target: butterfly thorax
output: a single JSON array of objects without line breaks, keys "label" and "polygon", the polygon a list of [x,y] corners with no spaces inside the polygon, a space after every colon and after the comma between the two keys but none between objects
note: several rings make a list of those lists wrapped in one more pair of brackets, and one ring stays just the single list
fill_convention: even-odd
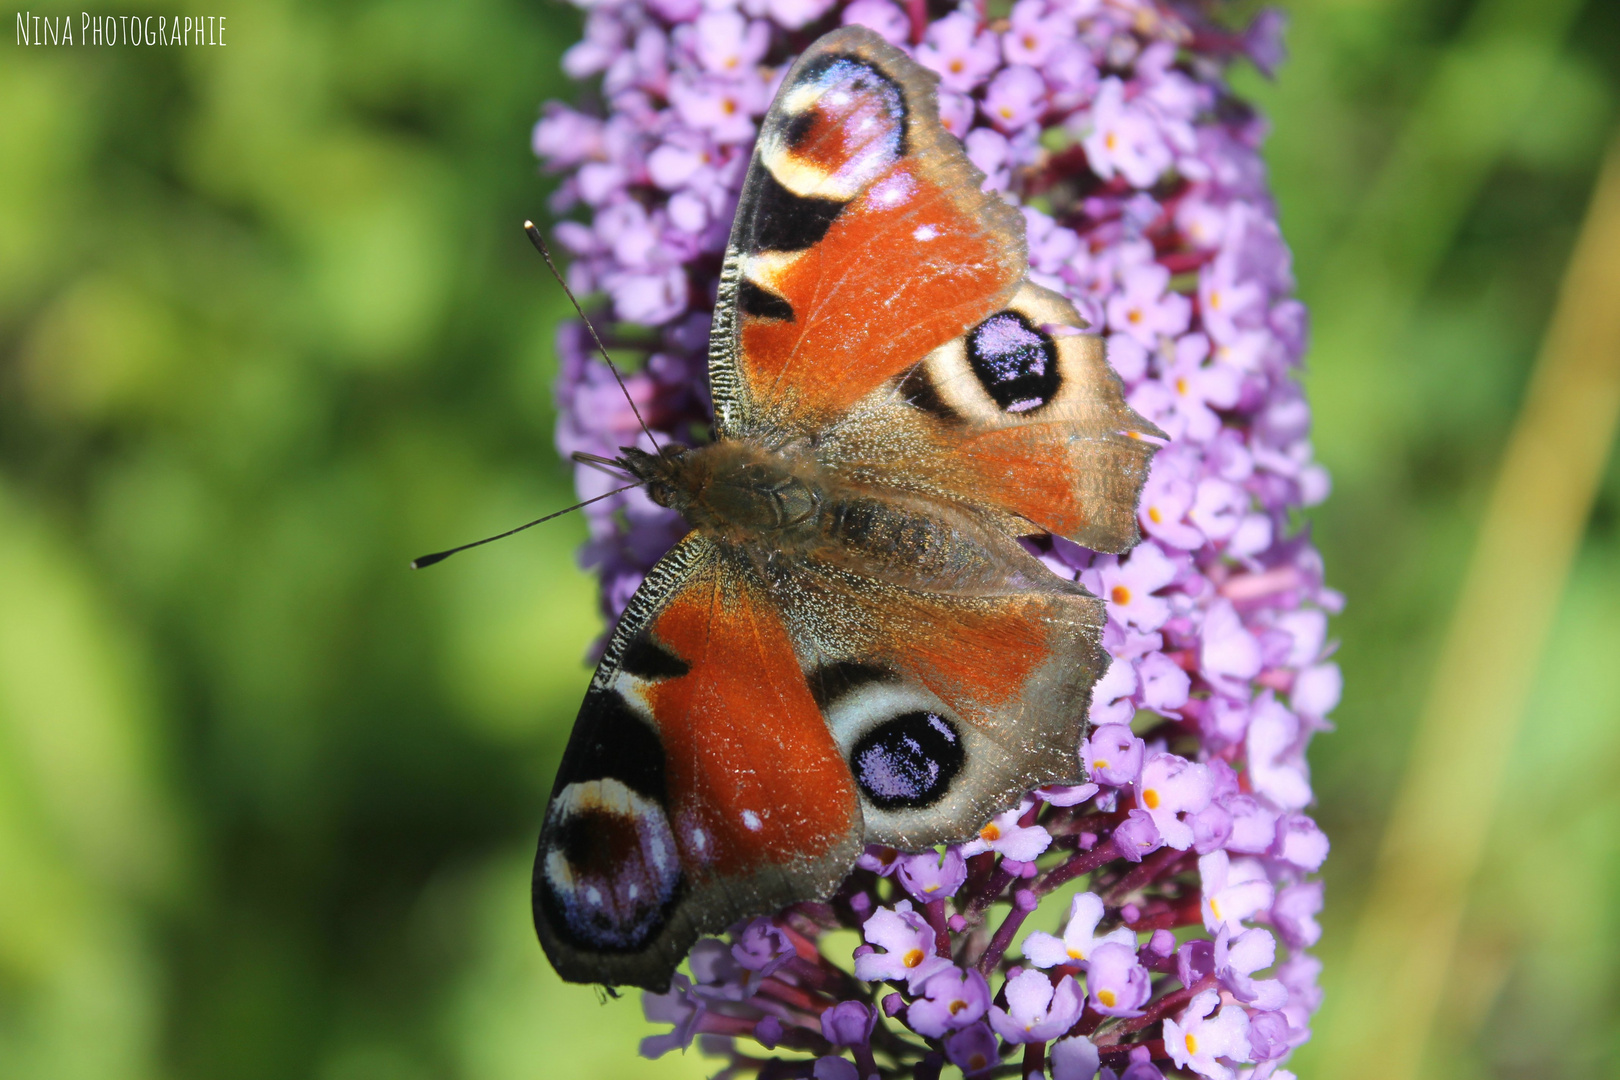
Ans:
[{"label": "butterfly thorax", "polygon": [[694,448],[666,447],[658,456],[627,449],[625,463],[645,484],[650,499],[681,514],[695,530],[758,559],[810,559],[881,580],[950,589],[973,589],[1005,579],[1008,569],[990,553],[999,546],[987,533],[987,525],[965,509],[921,502],[915,493],[881,489],[849,480],[815,458],[807,448],[772,449],[740,438]]},{"label": "butterfly thorax", "polygon": [[657,456],[627,448],[625,461],[633,473],[644,482],[650,499],[681,514],[693,528],[729,544],[766,543],[772,546],[794,546],[816,532],[816,521],[827,498],[827,482],[821,468],[808,453],[773,450],[745,440],[725,440],[699,447],[666,446]]}]

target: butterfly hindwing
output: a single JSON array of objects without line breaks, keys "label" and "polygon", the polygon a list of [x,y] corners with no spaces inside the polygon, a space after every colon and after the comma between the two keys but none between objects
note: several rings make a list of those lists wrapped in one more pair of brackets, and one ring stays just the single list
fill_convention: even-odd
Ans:
[{"label": "butterfly hindwing", "polygon": [[592,681],[559,770],[537,853],[533,885],[535,924],[548,954],[563,978],[662,989],[696,937],[745,917],[829,892],[847,872],[863,841],[853,778],[819,710],[781,618],[748,570],[711,542],[692,533],[657,565],[627,610]]},{"label": "butterfly hindwing", "polygon": [[1014,804],[1024,792],[1044,784],[1076,781],[1090,689],[1108,662],[1099,645],[1104,606],[1077,584],[1056,578],[1014,541],[959,521],[951,531],[1000,571],[994,583],[955,589],[943,581],[902,584],[811,561],[796,566],[783,592],[789,624],[800,628],[799,648],[819,705],[854,778],[861,798],[866,842],[909,850],[970,839],[986,819]]},{"label": "butterfly hindwing", "polygon": [[930,493],[1008,515],[1007,528],[1015,532],[1050,532],[1100,551],[1125,551],[1137,541],[1136,505],[1156,445],[1143,436],[1162,437],[1162,433],[1126,405],[1120,381],[1105,362],[1101,337],[1078,332],[1082,321],[1068,300],[1027,280],[1007,305],[925,356],[908,373],[869,395],[823,434],[820,452],[854,477]]}]

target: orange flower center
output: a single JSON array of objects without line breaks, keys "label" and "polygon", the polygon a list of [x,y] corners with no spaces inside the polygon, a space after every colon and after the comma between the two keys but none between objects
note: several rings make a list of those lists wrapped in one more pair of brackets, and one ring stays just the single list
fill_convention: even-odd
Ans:
[{"label": "orange flower center", "polygon": [[1125,605],[1129,603],[1131,599],[1131,593],[1128,587],[1121,585],[1116,585],[1111,589],[1110,596],[1114,603],[1121,605]]},{"label": "orange flower center", "polygon": [[1149,810],[1158,808],[1161,802],[1160,794],[1155,789],[1147,789],[1143,792],[1142,801]]},{"label": "orange flower center", "polygon": [[915,968],[922,962],[925,957],[925,953],[919,949],[914,949],[909,951],[904,955],[903,960],[904,965],[908,968]]}]

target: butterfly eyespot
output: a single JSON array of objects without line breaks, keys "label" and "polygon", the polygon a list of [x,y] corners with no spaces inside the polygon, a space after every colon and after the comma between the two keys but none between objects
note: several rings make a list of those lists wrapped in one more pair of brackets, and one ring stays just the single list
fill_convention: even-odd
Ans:
[{"label": "butterfly eyespot", "polygon": [[1056,347],[1052,337],[1017,311],[1002,311],[976,326],[967,337],[968,360],[982,387],[1000,409],[1006,412],[1021,413],[1041,408],[1057,394],[1061,379]]},{"label": "butterfly eyespot", "polygon": [[960,736],[952,722],[938,714],[919,710],[893,717],[866,734],[855,745],[850,756],[851,767],[862,793],[879,809],[918,808],[930,805],[944,796],[965,761]]},{"label": "butterfly eyespot", "polygon": [[658,804],[611,777],[568,785],[554,800],[541,847],[536,873],[537,899],[561,917],[557,921],[580,946],[602,951],[627,951],[639,948],[661,928],[681,880],[679,856],[669,823]]}]

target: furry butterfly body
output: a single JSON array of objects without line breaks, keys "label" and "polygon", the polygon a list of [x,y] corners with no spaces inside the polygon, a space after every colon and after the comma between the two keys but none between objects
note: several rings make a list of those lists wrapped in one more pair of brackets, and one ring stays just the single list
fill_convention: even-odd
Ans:
[{"label": "furry butterfly body", "polygon": [[1079,317],[1064,299],[1028,281],[1021,214],[979,188],[982,178],[938,121],[931,75],[871,33],[853,26],[821,38],[792,68],[763,124],[733,227],[710,341],[716,441],[621,458],[654,501],[681,512],[693,529],[651,572],[622,617],[589,688],[561,765],[541,836],[534,874],[535,923],[551,962],[566,979],[662,989],[698,934],[833,891],[869,842],[907,849],[964,840],[1031,787],[1080,779],[1077,753],[1092,686],[1105,667],[1102,602],[1031,557],[1017,537],[1048,532],[1109,552],[1136,542],[1135,506],[1157,431],[1127,408],[1097,338],[1078,334]]}]

